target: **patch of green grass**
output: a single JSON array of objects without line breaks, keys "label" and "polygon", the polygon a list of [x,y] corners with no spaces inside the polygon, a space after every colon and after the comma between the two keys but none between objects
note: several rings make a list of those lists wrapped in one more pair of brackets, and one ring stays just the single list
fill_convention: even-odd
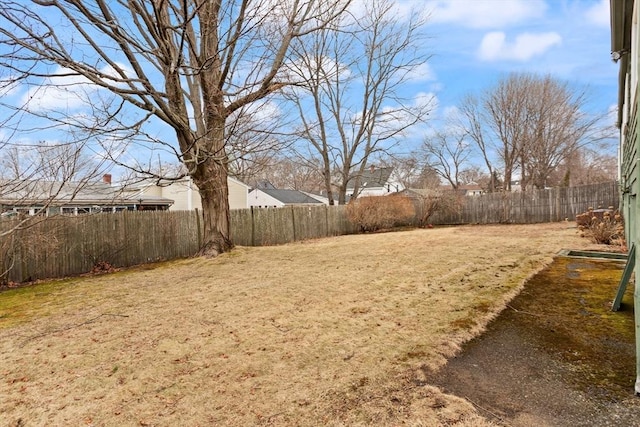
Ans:
[{"label": "patch of green grass", "polygon": [[76,280],[71,279],[39,283],[31,285],[0,292],[0,329],[7,328],[20,323],[28,321],[33,318],[46,316],[56,311],[64,302],[62,296],[65,289],[74,284]]}]

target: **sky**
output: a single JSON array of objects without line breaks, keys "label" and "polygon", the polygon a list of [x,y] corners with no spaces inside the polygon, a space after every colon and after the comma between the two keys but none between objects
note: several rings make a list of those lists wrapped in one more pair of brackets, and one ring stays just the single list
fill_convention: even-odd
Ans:
[{"label": "sky", "polygon": [[617,107],[617,76],[619,65],[611,61],[609,9],[609,0],[437,0],[426,2],[424,10],[428,17],[426,31],[430,37],[429,47],[433,55],[428,62],[428,79],[421,83],[426,91],[437,96],[437,108],[433,116],[440,119],[452,108],[458,106],[466,94],[478,94],[490,88],[511,72],[527,72],[552,76],[579,90],[586,90],[589,102],[587,106],[595,113],[604,113]]},{"label": "sky", "polygon": [[[425,133],[441,126],[445,118],[454,113],[466,95],[479,94],[497,84],[500,79],[513,72],[525,72],[553,76],[579,91],[586,90],[588,97],[587,107],[592,114],[604,114],[610,111],[610,123],[614,124],[617,99],[617,75],[619,66],[611,60],[610,43],[609,0],[396,0],[398,13],[407,18],[417,13],[422,14],[426,21],[423,31],[428,39],[418,47],[430,57],[403,89],[416,103],[430,99],[433,108],[426,125],[414,130],[413,141],[419,141]],[[45,88],[38,86],[16,85],[3,93],[8,103],[13,96],[20,103],[28,101],[39,108],[62,107],[68,111],[82,110],[82,100],[65,87]],[[94,92],[85,84],[76,80],[74,87],[86,94]],[[356,8],[369,0],[353,0]],[[615,154],[615,141],[611,140],[611,152]],[[172,132],[158,131],[163,136]]]}]

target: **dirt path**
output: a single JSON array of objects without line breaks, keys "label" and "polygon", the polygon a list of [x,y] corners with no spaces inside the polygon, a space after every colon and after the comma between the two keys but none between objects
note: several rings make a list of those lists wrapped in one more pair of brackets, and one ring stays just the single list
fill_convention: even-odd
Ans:
[{"label": "dirt path", "polygon": [[633,332],[632,290],[627,290],[621,312],[610,313],[608,303],[613,298],[623,263],[587,260],[560,257],[552,266],[529,281],[523,291],[491,325],[485,333],[467,344],[459,356],[451,361],[431,379],[446,392],[462,397],[472,402],[484,417],[498,423],[511,426],[624,426],[640,425],[640,398],[634,397],[635,363]]}]

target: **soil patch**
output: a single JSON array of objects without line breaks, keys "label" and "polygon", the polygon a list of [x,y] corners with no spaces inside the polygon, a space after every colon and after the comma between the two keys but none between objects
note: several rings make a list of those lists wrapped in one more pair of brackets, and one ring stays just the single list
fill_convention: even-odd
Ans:
[{"label": "soil patch", "polygon": [[630,425],[640,417],[640,399],[634,396],[635,366],[633,306],[632,290],[627,289],[620,312],[611,312],[610,307],[624,266],[622,262],[564,257],[558,257],[554,263],[527,282],[524,289],[490,325],[485,333],[465,345],[461,353],[429,380],[445,391],[466,399],[473,403],[485,417],[497,423],[514,426],[585,426]]}]

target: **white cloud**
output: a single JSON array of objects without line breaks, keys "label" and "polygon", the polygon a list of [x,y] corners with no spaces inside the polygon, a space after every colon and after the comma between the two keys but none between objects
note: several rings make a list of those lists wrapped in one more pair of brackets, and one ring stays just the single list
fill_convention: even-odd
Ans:
[{"label": "white cloud", "polygon": [[585,14],[587,21],[595,25],[600,27],[604,27],[608,28],[610,24],[610,9],[609,0],[600,0],[591,6],[586,10]]},{"label": "white cloud", "polygon": [[498,28],[528,21],[532,19],[542,17],[547,9],[547,5],[544,0],[476,0],[472,1],[452,0],[435,0],[427,3],[426,10],[430,12],[430,21],[436,23],[453,23],[467,27],[476,28]]},{"label": "white cloud", "polygon": [[29,87],[22,97],[21,103],[27,107],[30,111],[37,111],[64,110],[68,111],[77,109],[85,105],[85,98],[81,97],[82,88],[79,86],[87,86],[76,78],[72,77],[59,77],[61,78],[50,79],[41,86],[35,86]]},{"label": "white cloud", "polygon": [[562,40],[561,36],[557,32],[536,33],[523,33],[517,36],[514,42],[508,43],[505,32],[489,32],[484,36],[478,51],[478,57],[482,60],[488,61],[505,60],[527,61],[534,57],[542,54],[554,46],[561,44]]},{"label": "white cloud", "polygon": [[[393,16],[401,20],[407,20],[413,17],[415,12],[424,10],[424,5],[421,0],[397,0],[391,3],[389,16]],[[371,9],[371,0],[352,0],[349,6],[349,10],[350,12],[356,20],[361,19],[367,15],[367,11]],[[347,18],[347,22],[351,21]]]},{"label": "white cloud", "polygon": [[245,107],[240,113],[251,118],[254,123],[264,123],[277,122],[282,116],[282,112],[278,104],[267,99],[268,100],[263,99],[252,103]]},{"label": "white cloud", "polygon": [[[124,77],[111,65],[107,65],[99,70],[106,75],[111,77],[118,81]],[[114,63],[117,65],[119,69],[123,72],[125,76],[131,78],[135,78],[136,75],[133,69],[129,65],[119,62]],[[102,79],[108,83],[112,83],[111,79]]]},{"label": "white cloud", "polygon": [[[21,100],[22,105],[34,112],[51,111],[75,111],[88,106],[95,100],[95,95],[101,88],[68,68],[58,67],[51,76],[43,80],[39,86],[30,86],[23,94]],[[99,71],[114,79],[105,78],[106,83],[113,86],[126,86],[116,81],[122,77],[110,66],[106,66]],[[133,70],[120,63],[119,65],[126,75],[133,75]]]},{"label": "white cloud", "polygon": [[426,107],[433,111],[438,108],[439,101],[437,97],[434,93],[418,92],[414,98],[414,105],[417,107]]},{"label": "white cloud", "polygon": [[448,106],[443,109],[443,116],[446,120],[454,122],[461,120],[462,114],[457,106]]},{"label": "white cloud", "polygon": [[20,86],[17,79],[16,79],[11,76],[7,78],[0,78],[0,97],[11,96],[19,92]]},{"label": "white cloud", "polygon": [[418,82],[433,81],[437,79],[433,70],[429,64],[425,62],[421,64],[412,70],[407,74],[407,80],[413,82]]}]

